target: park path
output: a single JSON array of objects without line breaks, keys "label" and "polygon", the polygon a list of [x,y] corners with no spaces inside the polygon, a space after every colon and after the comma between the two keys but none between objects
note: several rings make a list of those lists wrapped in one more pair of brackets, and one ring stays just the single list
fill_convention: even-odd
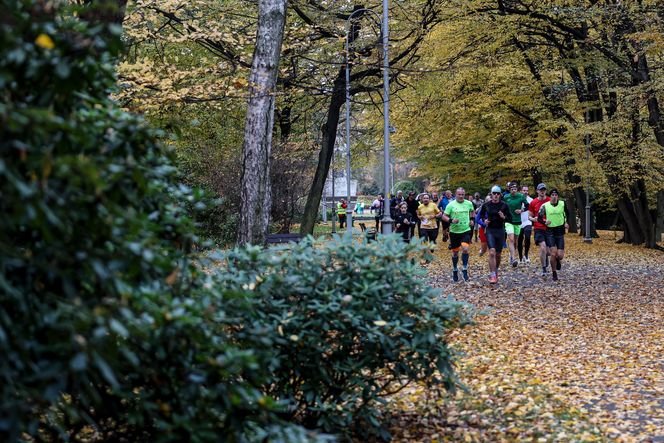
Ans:
[{"label": "park path", "polygon": [[476,244],[471,255],[472,282],[451,283],[449,254],[443,246],[437,253],[437,260],[428,266],[430,283],[449,295],[471,303],[485,312],[473,327],[452,333],[450,339],[464,355],[459,357],[459,376],[468,391],[436,398],[421,387],[413,387],[391,399],[392,409],[402,411],[394,419],[393,431],[397,441],[664,441],[664,253],[615,243],[613,233],[606,233],[591,245],[585,245],[574,235],[568,235],[566,260],[558,282],[540,279],[537,264],[502,271],[498,286],[488,285],[486,258],[478,258]]}]

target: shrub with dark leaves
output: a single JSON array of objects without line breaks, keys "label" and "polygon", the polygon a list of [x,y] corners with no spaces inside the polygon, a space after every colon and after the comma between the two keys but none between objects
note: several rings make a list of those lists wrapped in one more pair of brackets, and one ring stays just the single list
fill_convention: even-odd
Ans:
[{"label": "shrub with dark leaves", "polygon": [[252,349],[264,347],[273,354],[269,364],[271,377],[264,391],[288,405],[287,418],[311,428],[320,428],[329,432],[389,438],[379,407],[387,395],[412,382],[422,383],[431,388],[454,389],[453,352],[448,345],[447,334],[451,329],[463,326],[471,320],[468,305],[442,297],[427,284],[417,257],[427,253],[421,244],[406,244],[394,235],[369,244],[339,238],[331,242],[316,242],[310,238],[283,252],[252,247],[235,250],[221,257],[224,265],[216,276],[216,286],[224,293],[252,293],[252,304],[247,306],[247,297],[238,298],[243,305],[233,308],[233,299],[225,300],[227,312],[236,315],[232,334],[240,346]]},{"label": "shrub with dark leaves", "polygon": [[27,438],[50,441],[81,439],[127,441],[306,441],[311,437],[300,428],[284,425],[275,413],[278,405],[258,389],[266,383],[265,359],[251,350],[231,346],[221,310],[210,311],[208,290],[188,251],[195,240],[194,225],[186,209],[203,207],[199,191],[180,185],[169,153],[155,143],[156,134],[138,118],[122,111],[107,97],[114,84],[113,64],[120,48],[119,30],[85,22],[71,10],[76,2],[48,2],[36,0],[2,0],[0,19],[0,269],[0,442]]}]

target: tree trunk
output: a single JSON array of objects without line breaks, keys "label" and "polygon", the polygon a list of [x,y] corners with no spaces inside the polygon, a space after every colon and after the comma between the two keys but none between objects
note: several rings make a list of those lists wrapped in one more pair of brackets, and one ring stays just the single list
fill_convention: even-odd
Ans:
[{"label": "tree trunk", "polygon": [[270,155],[274,122],[275,89],[286,15],[287,0],[259,0],[258,9],[258,24],[256,42],[249,81],[249,100],[245,124],[240,191],[242,196],[237,239],[237,244],[260,244],[264,243],[268,228],[271,204],[270,173]]},{"label": "tree trunk", "polygon": [[645,245],[648,248],[655,248],[655,238],[654,234],[655,230],[654,221],[651,216],[649,209],[645,184],[644,179],[638,180],[630,186],[631,199],[634,210]]},{"label": "tree trunk", "polygon": [[569,226],[569,233],[575,233],[573,234],[579,233],[579,229],[577,223],[577,212],[576,197],[574,193],[575,192],[571,192],[565,202],[567,211],[567,218]]},{"label": "tree trunk", "polygon": [[655,242],[657,243],[662,242],[662,235],[664,232],[664,189],[658,191],[657,196],[657,205],[655,233]]},{"label": "tree trunk", "polygon": [[322,133],[321,147],[318,164],[310,191],[308,195],[304,211],[300,232],[305,235],[313,233],[314,226],[318,216],[318,210],[320,203],[325,182],[328,174],[334,151],[335,143],[341,108],[345,100],[345,68],[341,67],[335,80],[332,95],[328,109],[326,121],[321,129]]},{"label": "tree trunk", "polygon": [[625,233],[624,234],[624,242],[636,245],[640,245],[646,242],[640,227],[638,218],[630,201],[627,195],[623,195],[618,200],[617,205],[623,220]]}]

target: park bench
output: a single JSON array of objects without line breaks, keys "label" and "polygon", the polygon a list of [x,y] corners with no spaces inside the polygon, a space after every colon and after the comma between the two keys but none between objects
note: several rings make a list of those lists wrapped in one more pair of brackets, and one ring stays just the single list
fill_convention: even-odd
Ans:
[{"label": "park bench", "polygon": [[302,239],[302,235],[298,233],[286,233],[284,234],[271,234],[267,235],[265,243],[266,245],[277,244],[289,243],[293,242],[294,243],[298,243]]}]

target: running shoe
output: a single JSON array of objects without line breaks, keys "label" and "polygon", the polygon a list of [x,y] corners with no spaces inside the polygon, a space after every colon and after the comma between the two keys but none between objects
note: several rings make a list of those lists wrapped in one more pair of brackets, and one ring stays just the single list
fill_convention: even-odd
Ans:
[{"label": "running shoe", "polygon": [[542,270],[541,275],[542,278],[546,278],[547,274],[547,271],[546,270]]},{"label": "running shoe", "polygon": [[478,256],[481,257],[485,254],[486,251],[480,251]]},{"label": "running shoe", "polygon": [[526,264],[530,264],[530,260],[529,257],[526,256],[524,259]]},{"label": "running shoe", "polygon": [[489,277],[489,283],[494,284],[498,283],[497,282],[497,276],[494,274]]},{"label": "running shoe", "polygon": [[552,280],[554,281],[558,281],[558,276],[556,271],[553,271],[552,274]]},{"label": "running shoe", "polygon": [[462,275],[465,282],[469,281],[469,278],[468,271],[464,269],[463,271],[462,269]]},{"label": "running shoe", "polygon": [[559,260],[561,259],[557,260],[556,266],[556,270],[561,270],[561,260]]},{"label": "running shoe", "polygon": [[512,267],[516,268],[518,265],[518,260],[514,259],[511,263]]},{"label": "running shoe", "polygon": [[458,282],[459,280],[458,270],[453,270],[453,280],[454,282]]}]

